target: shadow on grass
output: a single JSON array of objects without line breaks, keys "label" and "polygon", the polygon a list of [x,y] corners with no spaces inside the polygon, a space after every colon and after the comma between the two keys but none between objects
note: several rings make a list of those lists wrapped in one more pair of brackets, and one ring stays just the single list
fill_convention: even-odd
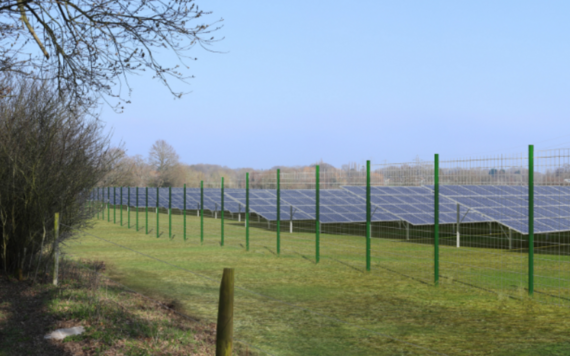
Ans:
[{"label": "shadow on grass", "polygon": [[48,355],[72,355],[73,353],[64,350],[63,346],[44,339],[44,335],[53,330],[57,329],[56,325],[58,320],[46,311],[46,307],[57,295],[57,289],[48,285],[41,285],[31,286],[29,281],[17,282],[11,278],[10,282],[5,275],[0,278],[0,355],[33,355],[37,354]]},{"label": "shadow on grass", "polygon": [[300,256],[304,259],[308,261],[313,264],[316,264],[316,262],[308,257],[296,251],[292,251],[296,254]]},{"label": "shadow on grass", "polygon": [[325,257],[327,258],[341,264],[346,266],[359,272],[364,273],[364,270],[356,267],[347,263],[331,257]]},{"label": "shadow on grass", "polygon": [[388,268],[382,265],[378,265],[377,267],[378,267],[385,270],[400,276],[406,277],[426,285],[431,286],[434,284],[430,283],[429,283],[419,278],[411,276],[410,275],[399,272],[393,269]]},{"label": "shadow on grass", "polygon": [[[205,355],[212,354],[215,348],[215,324],[193,322],[181,317],[173,311],[180,303],[174,301],[164,304],[165,308],[160,305],[107,280],[102,280],[96,265],[92,270],[81,268],[75,263],[63,262],[60,266],[61,275],[59,288],[48,284],[31,286],[26,282],[15,283],[2,279],[0,286],[0,356],[31,355],[61,355],[92,354],[169,354],[177,350],[186,354]],[[44,339],[44,335],[59,328],[67,328],[75,326],[85,326],[84,334],[68,337],[61,341]]]},{"label": "shadow on grass", "polygon": [[267,246],[263,246],[264,248],[272,254],[276,256],[277,256],[276,252],[272,250],[268,247]]}]

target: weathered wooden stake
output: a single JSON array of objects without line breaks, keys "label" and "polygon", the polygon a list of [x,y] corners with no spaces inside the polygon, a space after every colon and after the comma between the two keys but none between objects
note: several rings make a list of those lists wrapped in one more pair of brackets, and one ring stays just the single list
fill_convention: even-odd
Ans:
[{"label": "weathered wooden stake", "polygon": [[220,291],[218,317],[216,337],[216,356],[228,356],[232,354],[233,340],[233,315],[234,293],[234,268],[224,268]]}]

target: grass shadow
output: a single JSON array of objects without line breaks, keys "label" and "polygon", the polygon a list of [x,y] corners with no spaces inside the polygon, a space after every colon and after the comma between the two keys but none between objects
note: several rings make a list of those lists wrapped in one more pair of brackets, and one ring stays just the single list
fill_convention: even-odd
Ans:
[{"label": "grass shadow", "polygon": [[47,333],[56,329],[58,320],[46,312],[46,305],[56,298],[58,293],[57,289],[48,285],[39,285],[31,286],[28,281],[18,282],[3,277],[0,282],[0,355],[4,356],[21,355],[33,355],[39,352],[43,355],[73,355],[71,351],[66,351],[62,345],[43,338]]},{"label": "grass shadow", "polygon": [[263,246],[264,248],[272,254],[276,256],[277,256],[276,252],[275,252],[268,247],[267,246]]},{"label": "grass shadow", "polygon": [[364,273],[364,270],[356,267],[347,263],[331,257],[326,257],[326,258],[334,261],[341,264],[346,266],[359,272]]},{"label": "grass shadow", "polygon": [[308,257],[296,251],[292,251],[296,254],[300,256],[304,259],[310,262],[311,263],[316,265],[316,262]]}]

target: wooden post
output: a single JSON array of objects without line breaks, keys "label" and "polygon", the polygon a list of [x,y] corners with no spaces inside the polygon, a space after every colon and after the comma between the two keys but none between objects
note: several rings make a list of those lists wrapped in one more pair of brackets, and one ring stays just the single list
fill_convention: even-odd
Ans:
[{"label": "wooden post", "polygon": [[59,234],[59,213],[55,213],[55,229],[54,250],[54,268],[53,281],[53,285],[57,286],[58,282],[58,276],[59,270],[58,272],[59,256],[59,248],[58,244]]},{"label": "wooden post", "polygon": [[229,356],[232,354],[233,340],[233,315],[234,293],[234,268],[224,268],[220,291],[218,317],[216,336],[216,356]]}]

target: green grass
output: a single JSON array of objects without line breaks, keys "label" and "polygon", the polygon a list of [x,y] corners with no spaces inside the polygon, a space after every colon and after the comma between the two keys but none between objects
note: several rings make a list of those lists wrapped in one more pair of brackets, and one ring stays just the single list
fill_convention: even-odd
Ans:
[{"label": "green grass", "polygon": [[[530,300],[525,290],[525,259],[521,253],[489,249],[441,247],[441,280],[439,288],[433,286],[433,246],[417,243],[406,243],[399,239],[372,239],[373,258],[371,273],[364,270],[364,239],[360,236],[321,234],[321,263],[315,264],[314,233],[282,233],[281,256],[275,254],[275,232],[264,229],[264,222],[250,229],[250,252],[245,251],[245,230],[242,223],[225,221],[225,247],[220,246],[220,219],[205,218],[204,244],[200,244],[199,218],[192,215],[187,218],[187,241],[182,241],[182,216],[173,215],[173,238],[168,240],[168,216],[161,214],[160,239],[155,238],[155,214],[148,214],[153,232],[144,235],[144,213],[140,214],[141,231],[126,228],[126,214],[121,228],[117,210],[117,225],[99,220],[90,233],[202,275],[202,277],[87,235],[68,245],[66,251],[75,257],[106,261],[108,276],[150,296],[177,301],[183,310],[190,315],[215,322],[219,284],[224,266],[236,268],[236,286],[247,290],[236,289],[234,337],[276,355],[430,355],[429,349],[448,355],[565,355],[570,353],[570,338],[566,335],[570,325],[570,309],[536,302],[546,297],[540,293]],[[567,262],[565,255],[537,262],[537,272],[546,273]],[[559,292],[568,288],[563,277],[557,285],[539,284],[543,293]],[[467,284],[494,290],[490,292],[466,286]],[[136,221],[131,211],[131,225]],[[414,238],[428,239],[428,234]],[[424,348],[412,347],[408,342]]]},{"label": "green grass", "polygon": [[[129,290],[95,272],[94,269],[102,267],[100,263],[94,264],[84,261],[70,261],[64,258],[60,260],[58,286],[37,283],[33,285],[28,281],[15,281],[1,276],[0,284],[0,356],[23,355],[73,355],[78,354],[101,355],[212,355],[215,351],[215,324],[199,322],[185,318],[164,306]],[[80,335],[67,337],[60,341],[43,339],[44,335],[55,330],[74,326],[83,326],[86,330]],[[244,346],[237,343],[234,354],[255,356]]]}]

